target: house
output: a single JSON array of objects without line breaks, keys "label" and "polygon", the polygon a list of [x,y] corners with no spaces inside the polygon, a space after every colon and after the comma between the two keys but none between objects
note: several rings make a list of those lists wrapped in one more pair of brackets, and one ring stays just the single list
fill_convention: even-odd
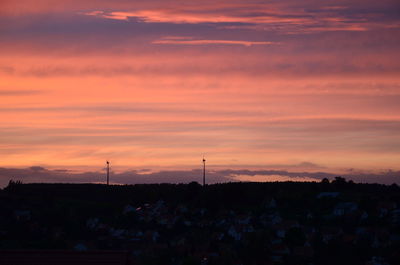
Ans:
[{"label": "house", "polygon": [[111,236],[115,238],[121,239],[125,238],[125,236],[127,232],[126,230],[122,229],[116,229],[112,227],[109,230],[110,237]]},{"label": "house", "polygon": [[352,244],[354,243],[357,237],[356,235],[352,234],[344,234],[342,237],[342,242]]},{"label": "house", "polygon": [[395,209],[396,209],[397,206],[396,203],[388,201],[389,202],[379,202],[376,207],[379,215],[379,217],[383,217],[389,214],[389,212]]},{"label": "house", "polygon": [[310,246],[297,246],[293,248],[293,255],[305,257],[312,257],[314,254],[314,249]]},{"label": "house", "polygon": [[29,221],[31,218],[31,211],[27,210],[15,210],[14,213],[14,215],[17,221]]},{"label": "house", "polygon": [[277,206],[276,200],[273,198],[271,200],[265,203],[265,208],[269,209],[276,208]]},{"label": "house", "polygon": [[330,241],[342,235],[343,233],[342,229],[338,227],[331,226],[329,227],[324,227],[321,229],[322,241],[327,244]]},{"label": "house", "polygon": [[284,238],[286,234],[286,230],[282,228],[281,228],[277,230],[276,229],[275,233],[278,238]]},{"label": "house", "polygon": [[93,265],[97,264],[112,265],[129,265],[129,253],[125,251],[83,251],[61,250],[0,250],[0,264],[26,265],[37,264],[46,264],[69,265]]},{"label": "house", "polygon": [[369,216],[367,212],[365,211],[364,210],[360,217],[361,222],[362,221],[366,220]]},{"label": "house", "polygon": [[273,231],[275,231],[275,235],[277,238],[281,238],[281,239],[285,238],[288,227],[282,224],[278,224],[273,226]]},{"label": "house", "polygon": [[279,244],[273,244],[271,247],[271,252],[274,254],[282,255],[286,255],[290,254],[290,249],[285,244],[281,243]]},{"label": "house", "polygon": [[400,208],[396,209],[391,212],[391,221],[394,225],[395,224],[399,225],[400,223]]},{"label": "house", "polygon": [[74,250],[79,251],[87,251],[88,249],[88,248],[85,244],[81,243],[77,243],[74,247]]},{"label": "house", "polygon": [[337,198],[340,194],[340,192],[323,192],[319,193],[316,197],[319,199],[326,198]]},{"label": "house", "polygon": [[251,216],[249,215],[241,215],[236,218],[236,223],[240,224],[244,224],[245,225],[249,224],[251,220]]},{"label": "house", "polygon": [[86,225],[90,230],[97,230],[97,228],[99,224],[99,219],[97,218],[91,218],[87,220]]},{"label": "house", "polygon": [[129,213],[135,212],[136,209],[132,206],[130,205],[126,205],[123,210],[123,214],[125,214],[125,215]]},{"label": "house", "polygon": [[228,236],[229,235],[237,241],[241,240],[242,236],[242,235],[233,225],[229,228],[228,232]]},{"label": "house", "polygon": [[382,257],[379,257],[375,256],[371,258],[372,259],[365,264],[367,265],[388,265],[388,263],[386,263]]},{"label": "house", "polygon": [[276,214],[273,214],[269,216],[270,220],[270,224],[274,225],[277,224],[281,223],[282,221],[282,219],[278,213],[274,213]]},{"label": "house", "polygon": [[351,202],[341,202],[343,203],[338,203],[335,207],[333,213],[333,215],[337,216],[341,216],[352,213],[358,209],[358,207],[357,203]]}]

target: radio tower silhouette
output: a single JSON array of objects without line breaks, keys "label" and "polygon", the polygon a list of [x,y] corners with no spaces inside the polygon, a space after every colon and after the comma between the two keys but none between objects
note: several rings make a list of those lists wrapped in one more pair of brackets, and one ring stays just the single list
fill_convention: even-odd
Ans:
[{"label": "radio tower silhouette", "polygon": [[205,175],[206,177],[205,168],[206,161],[203,154],[203,161],[202,159],[203,163],[203,185],[204,187],[206,183],[205,182]]},{"label": "radio tower silhouette", "polygon": [[107,166],[106,170],[107,168],[107,185],[109,185],[109,166],[110,162],[108,161],[106,161]]}]

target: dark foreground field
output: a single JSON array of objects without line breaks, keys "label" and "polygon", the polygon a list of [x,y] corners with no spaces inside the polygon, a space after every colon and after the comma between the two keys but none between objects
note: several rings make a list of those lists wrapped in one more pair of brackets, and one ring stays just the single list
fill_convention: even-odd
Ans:
[{"label": "dark foreground field", "polygon": [[297,264],[400,264],[400,188],[395,185],[389,186],[369,184],[355,184],[338,177],[334,182],[306,183],[285,182],[277,183],[233,183],[210,185],[203,187],[196,183],[175,185],[171,184],[111,186],[91,184],[26,184],[12,183],[0,192],[0,264],[10,265],[31,264],[163,264]]}]

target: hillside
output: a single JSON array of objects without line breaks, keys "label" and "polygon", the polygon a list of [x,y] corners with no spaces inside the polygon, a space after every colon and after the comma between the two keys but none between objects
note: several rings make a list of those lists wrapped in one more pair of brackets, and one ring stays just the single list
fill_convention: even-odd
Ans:
[{"label": "hillside", "polygon": [[0,250],[18,249],[48,249],[85,251],[112,250],[128,250],[130,264],[399,264],[400,258],[397,251],[400,247],[400,188],[395,185],[389,186],[374,184],[356,184],[337,177],[334,182],[323,181],[319,183],[286,182],[266,183],[231,183],[210,185],[203,187],[196,183],[110,186],[94,184],[28,184],[12,183],[0,192]]}]

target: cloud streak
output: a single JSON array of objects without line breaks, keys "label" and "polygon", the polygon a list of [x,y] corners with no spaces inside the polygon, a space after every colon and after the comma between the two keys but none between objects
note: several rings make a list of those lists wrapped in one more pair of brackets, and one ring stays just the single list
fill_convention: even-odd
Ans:
[{"label": "cloud streak", "polygon": [[[395,183],[400,184],[400,171],[396,172],[390,170],[378,173],[368,173],[354,172],[342,174],[329,173],[325,172],[294,172],[283,170],[231,170],[221,170],[207,171],[207,184],[241,181],[264,182],[287,181],[320,181],[324,178],[333,179],[339,175],[355,182],[389,184]],[[0,168],[0,186],[5,187],[9,180],[20,180],[24,183],[104,183],[105,179],[105,173],[100,171],[82,172],[73,171],[62,169],[49,169],[38,166],[34,166],[27,168]],[[117,184],[183,183],[188,183],[194,181],[201,182],[202,178],[202,172],[200,169],[186,170],[179,170],[151,171],[145,170],[129,170],[121,172],[112,172],[111,177],[111,182]]]},{"label": "cloud streak", "polygon": [[[232,168],[233,164],[247,169],[267,168],[285,172],[231,172],[244,179],[255,173],[259,179],[273,175],[295,177],[287,172],[307,172],[306,179],[317,170],[306,163],[302,169],[288,167],[309,160],[323,168],[318,169],[329,174],[329,168],[359,168],[376,173],[380,169],[399,170],[400,72],[400,19],[398,13],[398,0],[345,0],[341,1],[299,0],[270,1],[210,0],[184,2],[180,0],[116,1],[60,0],[56,6],[51,0],[4,0],[0,9],[0,90],[2,122],[0,126],[0,151],[2,166],[10,168],[47,163],[48,167],[73,168],[77,166],[96,167],[100,161],[111,160],[115,165],[127,168],[133,164],[137,168],[149,168],[155,172],[166,168],[184,171],[189,177],[188,167],[193,169],[204,152],[215,168]],[[146,181],[146,177],[138,173],[137,178]],[[181,173],[175,172],[171,180]]]},{"label": "cloud streak", "polygon": [[153,44],[164,44],[185,45],[207,45],[212,44],[233,45],[240,45],[244,46],[249,47],[253,45],[268,45],[279,44],[274,42],[260,41],[254,41],[232,40],[214,40],[198,39],[194,39],[191,37],[165,37],[160,39],[152,41]]},{"label": "cloud streak", "polygon": [[269,45],[278,44],[278,43],[262,41],[254,41],[232,40],[212,40],[198,39],[176,38],[170,39],[172,38],[163,38],[154,41],[151,43],[156,44],[164,44],[185,45],[212,45],[216,44],[229,45],[240,45],[248,47],[255,45]]},{"label": "cloud streak", "polygon": [[[317,3],[313,1],[313,7],[308,8],[300,7],[288,1],[281,4],[272,3],[246,4],[229,3],[225,2],[212,8],[206,4],[202,6],[189,6],[177,8],[138,9],[134,11],[103,11],[99,10],[82,13],[84,15],[128,22],[132,21],[146,23],[194,24],[235,24],[233,25],[225,25],[225,28],[234,29],[242,28],[251,29],[277,31],[282,33],[295,34],[330,31],[367,31],[371,29],[390,27],[387,22],[382,22],[379,18],[388,20],[388,17],[384,17],[382,13],[390,9],[377,11],[373,10],[365,11],[353,6],[346,5],[342,6],[321,6]],[[392,20],[396,21],[396,17],[391,17]],[[397,23],[391,23],[391,27]]]},{"label": "cloud streak", "polygon": [[35,95],[39,94],[44,93],[44,91],[38,90],[23,90],[19,89],[13,90],[4,90],[0,89],[0,96],[24,96]]}]

